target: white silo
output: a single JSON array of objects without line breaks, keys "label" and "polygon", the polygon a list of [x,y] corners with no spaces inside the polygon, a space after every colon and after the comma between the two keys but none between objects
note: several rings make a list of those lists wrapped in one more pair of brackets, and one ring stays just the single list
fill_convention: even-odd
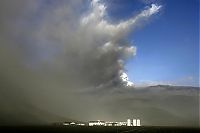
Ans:
[{"label": "white silo", "polygon": [[129,119],[127,119],[127,126],[131,126],[131,120]]},{"label": "white silo", "polygon": [[140,119],[137,119],[137,126],[141,126]]},{"label": "white silo", "polygon": [[137,126],[137,124],[136,119],[133,119],[133,126]]}]

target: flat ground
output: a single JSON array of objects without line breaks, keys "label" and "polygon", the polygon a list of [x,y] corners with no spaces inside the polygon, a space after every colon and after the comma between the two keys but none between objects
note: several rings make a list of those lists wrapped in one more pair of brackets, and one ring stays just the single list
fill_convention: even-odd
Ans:
[{"label": "flat ground", "polygon": [[35,132],[35,133],[42,132],[47,132],[66,133],[198,133],[200,132],[200,128],[188,128],[182,127],[184,128],[178,127],[138,127],[94,127],[82,126],[84,127],[78,126],[0,126],[0,132],[4,132],[8,133],[13,132],[28,132],[26,133]]}]

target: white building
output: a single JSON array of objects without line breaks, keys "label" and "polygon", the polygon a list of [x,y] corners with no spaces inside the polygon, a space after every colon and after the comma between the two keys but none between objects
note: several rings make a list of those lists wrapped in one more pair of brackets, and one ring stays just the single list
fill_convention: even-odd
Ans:
[{"label": "white building", "polygon": [[137,126],[137,120],[135,119],[133,119],[133,126]]},{"label": "white building", "polygon": [[132,126],[131,123],[131,119],[127,119],[127,126]]},{"label": "white building", "polygon": [[117,123],[116,126],[127,126],[127,122],[115,122]]},{"label": "white building", "polygon": [[76,123],[74,122],[65,122],[62,124],[66,126],[71,125],[76,125]]},{"label": "white building", "polygon": [[81,123],[76,124],[79,126],[85,126],[85,124]]},{"label": "white building", "polygon": [[137,126],[141,126],[140,119],[137,119]]},{"label": "white building", "polygon": [[75,122],[71,122],[70,125],[76,125],[76,123]]},{"label": "white building", "polygon": [[105,126],[118,126],[118,122],[105,122]]},{"label": "white building", "polygon": [[96,121],[91,121],[89,122],[89,126],[105,126],[105,122],[103,121],[98,120]]},{"label": "white building", "polygon": [[66,126],[70,125],[70,122],[65,122],[62,124]]}]

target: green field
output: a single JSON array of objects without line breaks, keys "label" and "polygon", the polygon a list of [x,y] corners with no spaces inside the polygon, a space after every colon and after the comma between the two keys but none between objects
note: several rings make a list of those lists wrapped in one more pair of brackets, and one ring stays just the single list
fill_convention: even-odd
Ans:
[{"label": "green field", "polygon": [[28,132],[26,133],[35,132],[46,132],[65,133],[198,133],[200,132],[200,128],[188,128],[182,127],[184,128],[178,127],[94,127],[82,126],[84,127],[78,126],[70,126],[66,127],[62,126],[2,126],[4,127],[0,127],[0,132]]}]

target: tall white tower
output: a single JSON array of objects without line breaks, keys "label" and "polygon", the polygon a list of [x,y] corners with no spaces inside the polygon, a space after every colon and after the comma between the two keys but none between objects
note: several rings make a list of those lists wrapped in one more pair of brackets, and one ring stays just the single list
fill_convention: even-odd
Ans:
[{"label": "tall white tower", "polygon": [[129,119],[127,119],[127,126],[131,126],[131,120]]},{"label": "tall white tower", "polygon": [[137,119],[137,126],[141,126],[140,119]]},{"label": "tall white tower", "polygon": [[133,126],[137,126],[137,124],[136,119],[133,119]]}]

